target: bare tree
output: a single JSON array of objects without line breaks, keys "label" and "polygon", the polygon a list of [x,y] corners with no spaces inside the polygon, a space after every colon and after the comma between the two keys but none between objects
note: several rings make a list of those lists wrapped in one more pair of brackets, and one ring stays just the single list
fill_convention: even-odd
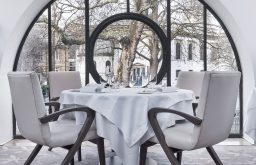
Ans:
[{"label": "bare tree", "polygon": [[[131,71],[134,62],[136,58],[141,58],[149,62],[150,66],[149,71],[151,75],[156,75],[160,63],[162,59],[162,51],[159,39],[155,32],[141,22],[129,20],[125,21],[120,21],[110,25],[100,34],[99,39],[104,40],[110,40],[112,49],[118,49],[120,50],[118,66],[118,79],[126,85],[129,85]],[[193,40],[197,40],[200,46],[203,42],[203,5],[194,0],[171,0],[171,32],[167,32],[166,23],[167,18],[166,4],[166,0],[133,0],[131,3],[132,12],[140,13],[150,18],[157,23],[167,33],[171,33],[171,40],[179,38],[185,38]],[[57,0],[52,6],[52,18],[51,16],[52,31],[53,59],[58,49],[65,49],[68,53],[68,58],[75,58],[75,49],[79,49],[74,45],[81,45],[85,44],[85,8],[83,0]],[[219,58],[212,58],[211,64],[216,65],[220,65],[232,68],[236,68],[235,60],[232,56],[232,50],[224,35],[217,29],[221,29],[220,25],[208,15],[208,38],[213,38],[208,42],[209,49],[217,52]],[[90,31],[92,31],[101,21],[110,16],[117,13],[126,12],[126,0],[96,0],[94,1],[90,1]],[[42,15],[38,21],[38,23],[47,25],[48,21],[46,15]],[[199,56],[200,52],[195,52],[194,56]],[[47,26],[40,27],[46,31]],[[38,46],[31,44],[34,49]],[[30,53],[32,54],[32,47]],[[183,59],[186,61],[187,57]]]},{"label": "bare tree", "polygon": [[40,24],[36,24],[27,39],[24,45],[22,50],[17,68],[17,70],[28,71],[37,71],[35,72],[40,73],[44,76],[46,75],[48,70],[47,59],[48,59],[46,55],[48,48],[47,42],[45,40],[46,35],[47,37],[47,33],[44,29],[44,25]]},{"label": "bare tree", "polygon": [[[121,45],[122,49],[122,50],[119,62],[119,69],[118,67],[119,73],[118,71],[119,79],[123,82],[125,86],[128,86],[130,82],[130,75],[134,60],[135,60],[136,53],[137,51],[137,47],[143,31],[144,25],[143,23],[137,21],[133,21],[131,24],[130,29],[130,33],[126,36],[122,37],[119,41]],[[147,3],[147,0],[137,0],[136,7],[136,11],[140,12]]]},{"label": "bare tree", "polygon": [[[132,21],[122,22],[123,21],[119,22],[119,26],[123,28],[119,30],[118,28],[119,32],[115,31],[117,30],[115,26],[118,26],[116,24],[111,26],[104,31],[99,37],[100,39],[104,39],[105,40],[110,39],[114,40],[114,43],[117,43],[120,47],[117,48],[121,50],[121,52],[119,57],[118,70],[118,77],[119,81],[123,82],[125,86],[128,86],[130,82],[130,76],[132,67],[136,56],[138,44],[141,38],[144,27],[144,23],[137,21]],[[135,11],[138,13],[144,13],[147,11],[148,7],[148,1],[146,0],[136,0],[138,1],[134,1],[135,7]]]}]

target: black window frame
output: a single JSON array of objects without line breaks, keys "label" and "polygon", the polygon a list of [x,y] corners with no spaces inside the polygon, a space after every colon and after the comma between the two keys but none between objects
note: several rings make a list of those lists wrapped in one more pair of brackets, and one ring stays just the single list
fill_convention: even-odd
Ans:
[{"label": "black window frame", "polygon": [[[224,23],[213,9],[203,0],[198,0],[203,6],[203,14],[204,12],[203,21],[203,46],[202,44],[203,50],[203,58],[200,57],[204,64],[204,71],[207,71],[207,12],[211,13],[219,23],[224,31],[230,43],[233,50],[237,65],[239,71],[243,74],[238,52],[233,39]],[[52,0],[45,6],[40,10],[31,23],[24,34],[17,51],[13,67],[13,71],[17,71],[17,68],[21,52],[24,44],[31,30],[36,22],[42,14],[44,12],[48,9],[48,71],[52,71],[54,64],[54,59],[52,51],[52,47],[51,24],[51,5],[57,0]],[[164,40],[166,43],[166,53],[165,57],[168,62],[162,64],[163,66],[157,75],[157,80],[160,81],[163,77],[167,76],[167,85],[170,86],[171,78],[171,47],[171,16],[170,14],[171,10],[170,6],[171,0],[166,0],[167,2],[166,10],[167,10],[167,33]],[[85,47],[86,61],[85,59],[86,64],[85,73],[86,84],[89,83],[89,74],[92,74],[93,78],[98,72],[91,72],[91,69],[95,67],[94,63],[90,54],[93,54],[90,52],[91,40],[92,40],[89,25],[90,27],[89,16],[89,0],[84,0],[85,6],[85,36],[86,40]],[[239,97],[240,101],[240,133],[238,134],[230,135],[230,137],[243,137],[243,76],[241,77]],[[13,134],[14,138],[19,138],[20,136],[16,134],[16,122],[15,117],[13,112]],[[123,14],[131,15],[130,8],[130,0],[127,0],[127,12]],[[145,22],[144,21],[139,19],[139,21]]]}]

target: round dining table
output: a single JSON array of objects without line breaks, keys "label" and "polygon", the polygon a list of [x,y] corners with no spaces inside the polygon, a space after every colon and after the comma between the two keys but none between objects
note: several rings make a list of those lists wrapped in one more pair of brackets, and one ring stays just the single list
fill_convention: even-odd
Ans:
[{"label": "round dining table", "polygon": [[[192,106],[192,102],[194,99],[193,91],[178,89],[165,92],[153,89],[135,88],[111,89],[107,88],[97,92],[80,92],[80,90],[66,90],[61,93],[60,99],[61,107],[66,108],[77,106],[87,106],[96,111],[96,118],[95,116],[97,134],[105,139],[109,140],[111,147],[122,161],[123,165],[136,165],[139,161],[139,151],[140,145],[150,138],[155,135],[148,120],[148,111],[152,108],[157,107],[168,108],[183,112],[192,115],[193,113]],[[163,129],[175,125],[176,120],[184,120],[181,118],[172,114],[164,114],[164,113],[157,116],[160,126]],[[74,117],[75,115],[76,124],[83,124],[86,118],[86,114],[82,112],[75,112]]]}]

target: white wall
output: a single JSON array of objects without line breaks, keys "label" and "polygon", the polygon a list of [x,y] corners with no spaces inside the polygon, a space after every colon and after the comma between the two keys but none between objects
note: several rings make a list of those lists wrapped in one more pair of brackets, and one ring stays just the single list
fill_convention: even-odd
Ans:
[{"label": "white wall", "polygon": [[0,115],[0,145],[12,139],[12,119],[11,102],[8,83],[7,78],[7,72],[12,70],[13,65],[16,53],[20,42],[24,34],[30,23],[40,10],[44,6],[45,6],[48,0],[11,0],[6,1],[2,0],[0,2]]},{"label": "white wall", "polygon": [[[11,103],[7,78],[6,73],[12,70],[15,56],[20,42],[24,33],[35,16],[39,11],[49,0],[0,0],[0,72],[0,136],[0,144],[3,144],[12,138],[12,122]],[[256,34],[256,22],[254,18],[256,11],[254,9],[256,5],[256,0],[237,1],[231,0],[205,0],[217,13],[227,26],[233,38],[238,49],[242,65],[244,76],[244,101],[245,105],[244,109],[246,110],[246,104],[251,90],[254,86],[256,73],[256,64],[254,67],[252,63],[256,62],[256,48],[255,44]]]},{"label": "white wall", "polygon": [[219,16],[223,21],[231,34],[237,47],[241,62],[243,73],[244,83],[243,81],[244,95],[244,122],[246,121],[246,117],[247,103],[252,90],[255,86],[256,82],[255,75],[256,77],[256,65],[253,64],[256,63],[256,47],[255,43],[256,35],[256,22],[254,18],[256,14],[255,5],[256,7],[256,1],[254,0],[239,1],[229,0],[205,0],[214,10]]}]

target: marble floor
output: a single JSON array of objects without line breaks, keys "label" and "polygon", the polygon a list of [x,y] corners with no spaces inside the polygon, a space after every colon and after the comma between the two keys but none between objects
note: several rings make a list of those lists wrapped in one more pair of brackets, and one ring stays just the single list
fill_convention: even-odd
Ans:
[{"label": "marble floor", "polygon": [[[215,146],[214,147],[220,158],[223,162],[223,164],[232,165],[256,165],[256,146],[252,145],[243,139],[229,139]],[[25,161],[35,145],[35,144],[30,142],[26,140],[14,140],[0,147],[0,165],[19,165],[24,164]],[[56,165],[60,164],[64,157],[67,152],[66,150],[59,148],[55,148],[51,151],[47,151],[48,147],[43,147],[43,148],[35,159],[32,164],[39,165]],[[187,151],[183,153],[182,164],[187,165],[209,165],[214,164],[212,160],[208,154],[205,149],[201,149],[193,151]],[[78,165],[98,165],[97,150],[95,145],[89,142],[84,142],[82,146],[82,150],[83,162],[77,162],[77,157],[75,164]],[[160,146],[156,145],[153,147],[149,148],[148,155],[149,159],[148,164],[153,165],[165,165],[170,164],[167,159]],[[106,157],[109,157],[113,156],[111,152],[110,147],[106,143]],[[110,162],[110,158],[106,159]],[[108,163],[112,165],[114,163]]]}]

